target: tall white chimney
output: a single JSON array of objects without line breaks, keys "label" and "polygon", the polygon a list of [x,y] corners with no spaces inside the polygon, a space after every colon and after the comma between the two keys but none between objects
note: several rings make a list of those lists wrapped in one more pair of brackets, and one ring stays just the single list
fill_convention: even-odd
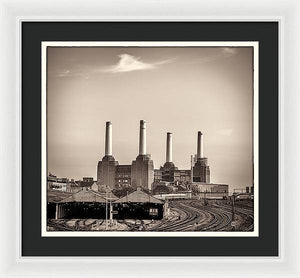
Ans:
[{"label": "tall white chimney", "polygon": [[139,155],[146,155],[146,121],[142,120],[140,120],[140,128],[139,145]]},{"label": "tall white chimney", "polygon": [[106,129],[105,146],[105,156],[112,156],[112,123],[110,122],[106,122]]},{"label": "tall white chimney", "polygon": [[202,132],[200,131],[198,131],[197,149],[197,159],[199,158],[203,158],[203,143]]},{"label": "tall white chimney", "polygon": [[172,133],[168,132],[167,135],[166,150],[166,162],[172,162]]}]

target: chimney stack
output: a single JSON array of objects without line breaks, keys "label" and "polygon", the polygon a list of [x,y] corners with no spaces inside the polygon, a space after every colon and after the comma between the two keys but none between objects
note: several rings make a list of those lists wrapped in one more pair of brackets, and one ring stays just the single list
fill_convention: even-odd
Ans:
[{"label": "chimney stack", "polygon": [[106,129],[105,146],[105,156],[112,156],[112,123],[110,122],[106,122]]},{"label": "chimney stack", "polygon": [[140,120],[140,129],[139,146],[139,155],[146,155],[146,121],[142,120]]},{"label": "chimney stack", "polygon": [[166,156],[166,162],[172,162],[172,133],[168,132],[167,135]]},{"label": "chimney stack", "polygon": [[202,132],[200,131],[198,131],[197,149],[197,159],[202,158],[203,158],[203,143]]}]

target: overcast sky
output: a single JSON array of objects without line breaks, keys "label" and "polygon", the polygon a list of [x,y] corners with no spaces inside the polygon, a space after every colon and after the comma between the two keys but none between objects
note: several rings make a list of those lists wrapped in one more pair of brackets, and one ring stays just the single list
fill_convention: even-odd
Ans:
[{"label": "overcast sky", "polygon": [[208,157],[211,173],[211,182],[229,184],[232,188],[241,188],[253,184],[252,167],[252,48],[235,48],[205,47],[181,48],[177,47],[159,48],[136,48],[131,47],[59,48],[48,47],[47,111],[48,129],[48,171],[60,177],[80,179],[85,176],[96,177],[96,164],[104,155],[105,121],[111,121],[113,128],[113,155],[120,164],[131,164],[138,154],[139,119],[147,120],[147,153],[151,154],[156,169],[165,163],[166,133],[173,132],[173,162],[181,169],[190,169],[190,155],[196,153],[197,131],[202,131],[204,138],[204,156]]}]

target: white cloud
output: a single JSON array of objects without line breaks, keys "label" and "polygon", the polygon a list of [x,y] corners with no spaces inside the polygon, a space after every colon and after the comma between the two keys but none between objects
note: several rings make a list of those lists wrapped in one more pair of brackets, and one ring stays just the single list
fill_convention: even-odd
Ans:
[{"label": "white cloud", "polygon": [[165,60],[157,62],[149,63],[144,62],[138,57],[133,56],[128,54],[122,54],[118,56],[120,59],[117,64],[110,66],[104,68],[103,70],[104,72],[113,73],[129,72],[133,71],[144,70],[149,70],[157,68],[157,66],[171,62],[171,60]]},{"label": "white cloud", "polygon": [[231,57],[237,53],[237,48],[235,47],[221,47],[220,49],[219,47],[215,53],[215,54],[205,56],[195,60],[190,64],[200,63],[198,64],[206,63],[214,61],[221,59],[227,58]]},{"label": "white cloud", "polygon": [[150,63],[147,63],[143,61],[138,57],[133,56],[128,54],[123,54],[119,55],[119,61],[114,65],[104,67],[94,66],[96,65],[90,66],[79,64],[75,65],[70,69],[62,68],[64,69],[58,69],[55,71],[48,72],[56,77],[61,78],[76,77],[80,77],[88,80],[91,75],[98,74],[99,72],[116,73],[129,72],[133,71],[146,70],[150,70],[158,68],[158,66],[172,62],[175,59],[168,59],[154,62]]},{"label": "white cloud", "polygon": [[222,53],[223,51],[224,56],[231,56],[235,54],[236,54],[236,52],[237,48],[231,47],[225,47],[227,48],[222,48]]},{"label": "white cloud", "polygon": [[71,74],[70,70],[63,70],[57,73],[58,78],[59,77],[67,77],[71,75]]},{"label": "white cloud", "polygon": [[58,70],[59,71],[55,72],[55,76],[59,78],[77,77],[81,77],[85,79],[89,79],[90,70],[87,68],[80,66],[82,65],[78,65],[74,68],[70,69],[66,69]]}]

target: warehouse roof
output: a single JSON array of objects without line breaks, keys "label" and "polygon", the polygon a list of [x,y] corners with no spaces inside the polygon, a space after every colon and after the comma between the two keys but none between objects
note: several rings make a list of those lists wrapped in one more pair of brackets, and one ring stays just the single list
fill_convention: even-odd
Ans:
[{"label": "warehouse roof", "polygon": [[157,199],[146,193],[141,190],[141,188],[137,188],[137,190],[115,201],[114,203],[153,203],[157,203],[161,204],[163,203],[161,200]]},{"label": "warehouse roof", "polygon": [[97,194],[105,199],[110,200],[112,200],[113,201],[118,199],[119,198],[110,191],[107,192],[107,194],[102,192],[98,192],[93,190],[90,191],[95,192],[93,193]]},{"label": "warehouse roof", "polygon": [[104,203],[107,201],[101,195],[95,192],[84,188],[84,189],[76,193],[71,196],[64,199],[60,201],[60,203],[79,202],[91,203],[92,202]]},{"label": "warehouse roof", "polygon": [[54,203],[58,202],[72,195],[72,193],[59,191],[57,190],[48,190],[47,193],[47,202]]}]

